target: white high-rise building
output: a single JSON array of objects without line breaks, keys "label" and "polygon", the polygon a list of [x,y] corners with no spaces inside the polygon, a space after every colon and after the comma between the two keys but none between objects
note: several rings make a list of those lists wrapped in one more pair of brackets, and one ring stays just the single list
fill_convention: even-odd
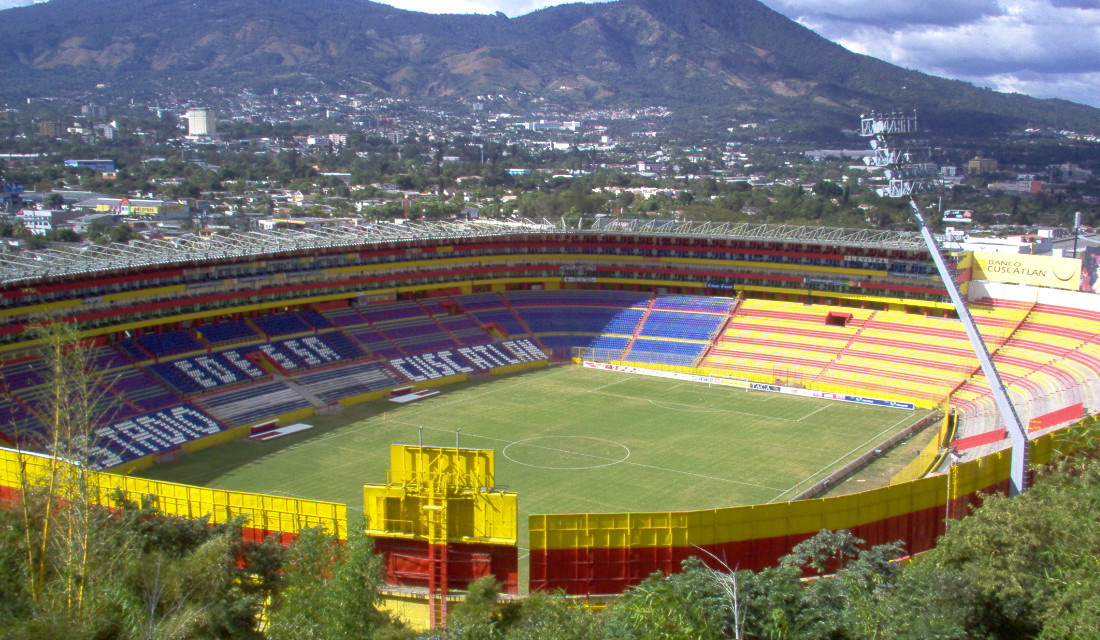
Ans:
[{"label": "white high-rise building", "polygon": [[217,135],[216,128],[215,114],[213,109],[204,107],[202,108],[193,108],[188,110],[185,116],[188,122],[188,137],[196,138],[199,137],[213,137]]}]

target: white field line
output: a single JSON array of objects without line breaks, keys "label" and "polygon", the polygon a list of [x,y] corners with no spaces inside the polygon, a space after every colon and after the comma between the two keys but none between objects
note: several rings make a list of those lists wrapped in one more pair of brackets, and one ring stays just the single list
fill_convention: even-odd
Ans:
[{"label": "white field line", "polygon": [[[389,419],[384,414],[367,419],[363,426],[350,429],[341,429],[337,432],[325,435],[287,448],[287,450],[301,448],[344,436],[356,433],[390,423],[401,422]],[[402,418],[406,418],[430,412],[440,408],[475,400],[495,393],[499,389],[493,389],[482,393],[455,398],[448,401],[437,401],[422,409],[403,412]],[[555,376],[568,371],[566,367],[537,378],[540,380],[545,377]],[[508,386],[509,388],[529,384],[535,381],[535,379],[525,379]]]},{"label": "white field line", "polygon": [[[661,471],[732,484],[776,491],[780,491],[783,489],[748,482],[696,473],[641,463],[629,460],[615,461],[619,464],[631,465],[654,470]],[[463,435],[504,443],[508,445],[521,442],[463,432]],[[571,451],[549,447],[539,446],[545,450],[563,453],[575,453]],[[609,461],[614,459],[588,454],[576,453],[578,455]],[[424,427],[429,430],[451,433],[451,430]],[[410,423],[395,421],[394,422],[411,426],[421,426]]]},{"label": "white field line", "polygon": [[[646,402],[662,408],[685,411],[715,413],[725,413],[748,416],[756,418],[768,419],[786,422],[795,422],[798,420],[792,419],[780,418],[772,416],[719,408],[703,408],[693,405],[671,402],[663,402],[659,404],[655,401],[648,399],[631,396],[600,392],[595,392],[602,395],[641,402]],[[687,409],[674,409],[664,405],[677,405]]]},{"label": "white field line", "polygon": [[810,417],[819,412],[833,405],[830,403],[824,405],[808,414],[794,421],[799,422]]},{"label": "white field line", "polygon": [[631,378],[624,376],[619,379],[607,384],[605,384],[595,388],[587,390],[586,393],[594,393],[606,388],[619,384],[626,381]]},{"label": "white field line", "polygon": [[783,496],[791,492],[798,487],[833,467],[843,460],[872,443],[877,441],[885,434],[893,430],[899,425],[907,421],[912,419],[912,416],[907,416],[852,449],[827,465],[793,485],[789,488],[771,499],[768,503],[774,503]]},{"label": "white field line", "polygon": [[[729,398],[729,394],[733,392],[742,392],[749,393],[748,389],[707,384],[704,389],[704,383],[688,382],[678,382],[668,389],[671,391],[683,387],[693,387],[691,391],[700,395],[718,398]],[[772,401],[777,394],[771,393],[766,393],[762,394],[752,394],[748,396],[755,402],[763,403]]]}]

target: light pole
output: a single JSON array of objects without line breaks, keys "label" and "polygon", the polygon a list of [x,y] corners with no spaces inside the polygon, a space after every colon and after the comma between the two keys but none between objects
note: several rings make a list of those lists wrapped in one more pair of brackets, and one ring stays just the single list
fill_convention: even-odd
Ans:
[{"label": "light pole", "polygon": [[990,387],[999,416],[1012,438],[1012,453],[1010,473],[1010,493],[1015,496],[1026,489],[1027,434],[966,303],[961,294],[915,195],[928,189],[935,167],[930,161],[930,149],[891,146],[900,137],[917,132],[917,115],[897,112],[884,114],[873,113],[861,117],[861,136],[870,138],[870,145],[875,153],[864,160],[868,165],[880,167],[889,183],[878,192],[885,197],[907,197],[927,248],[935,264],[937,271],[969,339],[972,348]]}]

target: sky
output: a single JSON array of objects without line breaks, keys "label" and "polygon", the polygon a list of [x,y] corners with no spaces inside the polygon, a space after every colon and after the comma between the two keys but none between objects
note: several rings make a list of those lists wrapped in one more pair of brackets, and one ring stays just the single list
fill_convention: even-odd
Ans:
[{"label": "sky", "polygon": [[[1023,93],[1042,98],[1060,98],[1100,107],[1100,0],[762,0],[766,5],[852,51],[937,76],[961,80],[1000,91]],[[409,10],[437,13],[503,13],[513,18],[550,5],[560,4],[561,0],[380,0],[387,4]],[[28,0],[0,0],[0,9],[32,3]]]}]

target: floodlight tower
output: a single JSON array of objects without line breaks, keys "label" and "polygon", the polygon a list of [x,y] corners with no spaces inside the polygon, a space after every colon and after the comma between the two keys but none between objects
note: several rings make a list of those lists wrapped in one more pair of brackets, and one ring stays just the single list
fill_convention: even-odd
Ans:
[{"label": "floodlight tower", "polygon": [[930,188],[936,168],[930,161],[931,153],[928,148],[910,148],[894,145],[903,136],[917,132],[916,113],[872,113],[861,116],[861,136],[870,138],[870,145],[875,153],[865,160],[869,165],[883,168],[888,184],[878,192],[886,197],[907,197],[923,238],[956,311],[963,324],[972,347],[990,386],[1000,418],[1012,438],[1012,451],[1010,476],[1011,484],[1010,491],[1013,495],[1021,493],[1026,487],[1027,435],[965,301],[962,297],[915,195]]}]

